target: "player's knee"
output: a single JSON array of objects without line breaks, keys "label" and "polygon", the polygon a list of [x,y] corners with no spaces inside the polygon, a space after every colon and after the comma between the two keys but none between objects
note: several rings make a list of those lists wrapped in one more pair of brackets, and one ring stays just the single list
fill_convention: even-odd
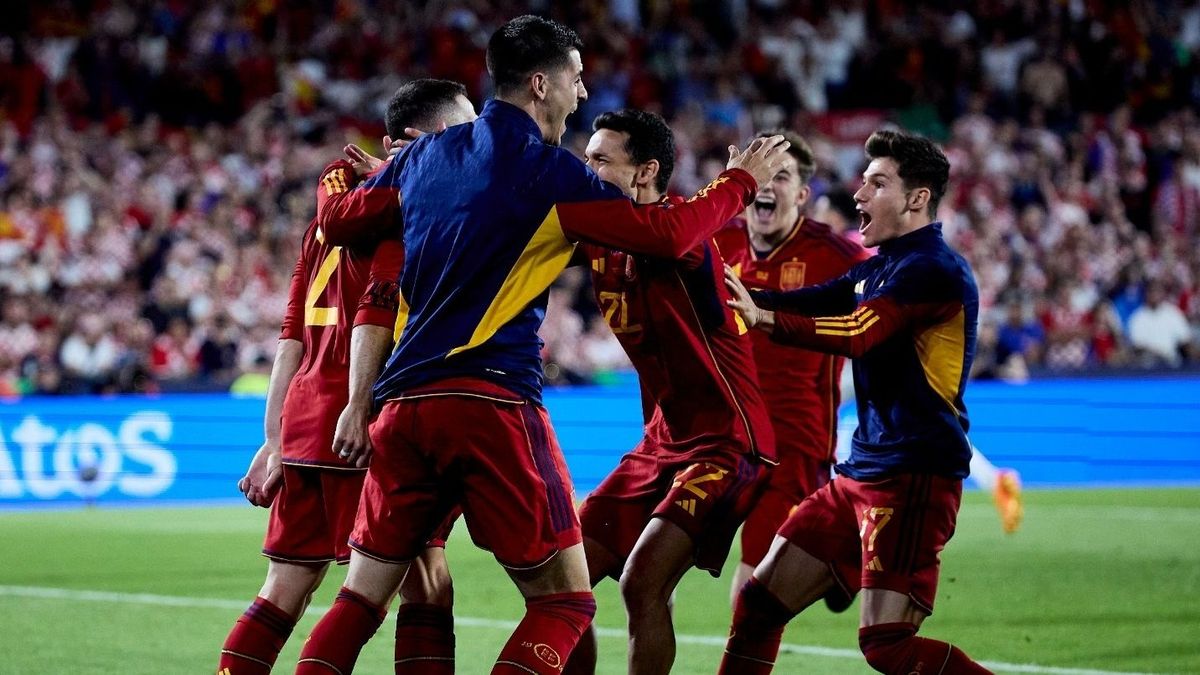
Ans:
[{"label": "player's knee", "polygon": [[590,624],[596,613],[597,607],[594,596],[590,591],[581,591],[558,593],[531,597],[526,599],[527,612],[551,613],[562,619],[566,619],[578,628],[578,632],[582,634]]},{"label": "player's knee", "polygon": [[267,576],[259,595],[273,604],[296,616],[301,614],[310,601],[313,593],[320,584],[327,569],[326,565],[307,565],[284,563],[272,561],[269,566]]},{"label": "player's knee", "polygon": [[428,604],[449,607],[453,605],[453,585],[448,569],[444,566],[427,567],[423,566],[413,566],[403,583],[400,594],[402,602]]},{"label": "player's knee", "polygon": [[652,607],[669,607],[671,600],[671,591],[652,574],[635,565],[625,567],[620,579],[620,590],[626,606],[631,616]]},{"label": "player's knee", "polygon": [[915,638],[916,626],[908,623],[896,623],[871,626],[860,629],[859,636],[860,648],[868,664],[877,671],[883,673],[908,673],[907,667],[912,650],[910,642]]},{"label": "player's knee", "polygon": [[438,547],[428,547],[410,567],[401,586],[400,595],[403,603],[417,603],[451,607],[453,602],[453,594],[452,581],[443,548]]}]

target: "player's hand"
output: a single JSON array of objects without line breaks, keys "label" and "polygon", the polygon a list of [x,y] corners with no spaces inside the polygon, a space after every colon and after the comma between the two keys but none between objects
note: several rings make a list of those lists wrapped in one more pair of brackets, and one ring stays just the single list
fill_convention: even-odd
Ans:
[{"label": "player's hand", "polygon": [[275,443],[267,442],[257,451],[245,475],[238,481],[238,488],[246,497],[251,504],[265,508],[270,506],[279,490],[283,476],[283,472],[280,448]]},{"label": "player's hand", "polygon": [[779,170],[783,167],[790,144],[781,134],[764,138],[758,138],[751,142],[744,151],[739,151],[736,146],[729,146],[730,156],[727,165],[728,170],[738,168],[746,171],[752,175],[760,187],[772,179]]},{"label": "player's hand", "polygon": [[415,128],[407,127],[404,130],[405,137],[401,138],[393,139],[388,135],[383,136],[383,143],[384,151],[390,156],[396,156],[405,147],[424,134],[425,132]]},{"label": "player's hand", "polygon": [[332,448],[334,453],[347,462],[359,468],[365,468],[369,462],[370,456],[373,451],[368,429],[370,418],[370,409],[350,403],[340,414],[336,425]]},{"label": "player's hand", "polygon": [[343,148],[344,153],[351,164],[357,176],[361,178],[369,174],[379,168],[384,162],[384,160],[377,158],[364,150],[355,144],[349,144]]},{"label": "player's hand", "polygon": [[753,301],[749,292],[736,275],[730,266],[725,265],[724,269],[726,285],[733,296],[725,303],[739,314],[748,328],[753,328],[760,322],[763,311]]}]

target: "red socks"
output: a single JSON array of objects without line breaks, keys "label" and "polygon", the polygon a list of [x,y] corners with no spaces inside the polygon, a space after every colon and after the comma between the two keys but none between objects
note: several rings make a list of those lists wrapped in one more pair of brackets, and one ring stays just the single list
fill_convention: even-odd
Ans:
[{"label": "red socks", "polygon": [[338,594],[334,604],[314,628],[301,653],[295,675],[328,675],[333,672],[339,675],[350,673],[363,646],[374,634],[386,615],[386,608],[375,606],[357,593],[343,587]]},{"label": "red socks", "polygon": [[455,666],[454,655],[455,646],[454,625],[451,608],[433,604],[405,603],[399,606],[396,626],[395,675],[453,675]]},{"label": "red socks", "polygon": [[224,675],[264,675],[269,673],[281,649],[293,630],[296,619],[263,598],[258,597],[237,621],[223,645],[217,670]]},{"label": "red socks", "polygon": [[590,591],[546,595],[527,599],[525,616],[503,649],[492,671],[493,675],[500,674],[518,674],[559,675],[570,654],[595,615],[596,603]]},{"label": "red socks", "polygon": [[914,672],[920,675],[962,675],[991,674],[988,670],[973,661],[959,649],[946,643],[916,636],[916,627],[910,623],[888,623],[861,628],[859,632],[860,647],[868,663],[880,673],[907,675]]},{"label": "red socks", "polygon": [[718,673],[733,675],[764,675],[771,672],[778,653],[785,626],[795,614],[789,609],[763,584],[752,576],[742,588],[736,601],[730,635]]}]

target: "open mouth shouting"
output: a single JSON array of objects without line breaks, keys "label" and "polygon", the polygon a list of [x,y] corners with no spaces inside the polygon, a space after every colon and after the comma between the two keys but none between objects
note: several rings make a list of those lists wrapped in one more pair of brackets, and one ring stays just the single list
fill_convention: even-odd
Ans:
[{"label": "open mouth shouting", "polygon": [[860,218],[860,223],[858,229],[859,233],[865,235],[870,226],[871,220],[871,214],[864,210],[863,210],[861,206],[856,209],[858,211]]},{"label": "open mouth shouting", "polygon": [[756,196],[754,204],[754,212],[757,219],[762,223],[770,223],[776,210],[777,204],[774,195],[766,194],[760,194]]}]

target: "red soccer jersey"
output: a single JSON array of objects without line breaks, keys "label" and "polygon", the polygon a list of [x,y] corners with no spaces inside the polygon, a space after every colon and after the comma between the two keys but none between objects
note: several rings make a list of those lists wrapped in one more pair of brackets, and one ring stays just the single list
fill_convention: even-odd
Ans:
[{"label": "red soccer jersey", "polygon": [[[398,241],[391,240],[352,247],[334,246],[328,243],[318,222],[314,219],[305,233],[300,254],[292,276],[287,310],[281,331],[281,339],[294,339],[302,342],[304,349],[300,366],[287,391],[282,414],[282,458],[285,463],[343,469],[352,468],[332,452],[332,441],[337,419],[348,401],[350,337],[353,325],[367,324],[391,327],[395,325],[399,299],[396,279],[403,263],[403,247]],[[318,200],[348,188],[347,177],[353,180],[353,172],[346,162],[337,162],[323,171]]]},{"label": "red soccer jersey", "polygon": [[[752,338],[758,376],[774,427],[779,453],[799,452],[832,462],[836,444],[837,410],[840,404],[839,379],[843,358],[779,344],[763,331],[753,331]],[[713,238],[726,261],[749,289],[788,290],[821,283],[842,276],[852,266],[870,257],[865,249],[837,234],[827,225],[801,216],[801,221],[788,238],[765,256],[759,256],[752,248],[744,219],[737,218]]]},{"label": "red soccer jersey", "polygon": [[602,312],[638,372],[645,399],[652,399],[658,409],[647,416],[647,437],[666,455],[692,455],[711,450],[737,450],[774,463],[774,437],[756,378],[750,341],[743,323],[724,303],[730,296],[723,282],[723,260],[711,242],[706,242],[681,261],[632,255],[592,244],[579,244],[579,249],[590,261],[595,295]]}]

